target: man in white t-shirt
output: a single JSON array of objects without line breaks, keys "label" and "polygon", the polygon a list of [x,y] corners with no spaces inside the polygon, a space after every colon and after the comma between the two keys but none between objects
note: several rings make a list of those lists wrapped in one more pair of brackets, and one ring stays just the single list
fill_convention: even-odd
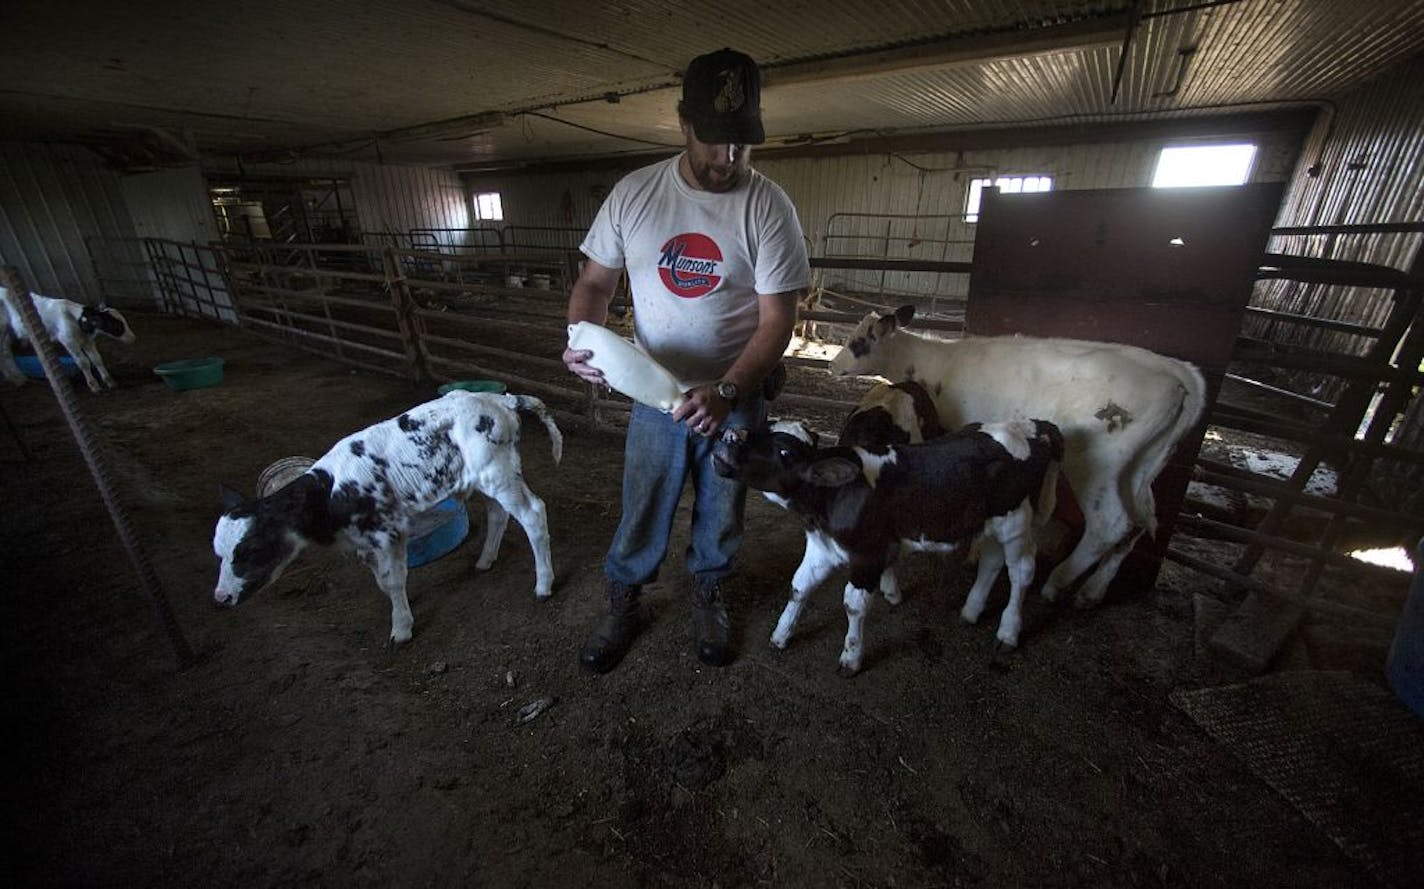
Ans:
[{"label": "man in white t-shirt", "polygon": [[[733,659],[721,586],[741,545],[745,487],[717,475],[710,464],[715,435],[724,427],[755,427],[766,417],[762,383],[778,366],[795,324],[797,298],[810,282],[804,238],[793,204],[780,187],[749,167],[749,146],[766,141],[760,113],[760,71],[751,57],[725,48],[693,59],[685,73],[678,111],[686,148],[677,156],[630,173],[611,190],[580,249],[589,258],[571,293],[567,319],[602,324],[623,269],[628,269],[637,344],[679,379],[687,400],[670,414],[634,403],[627,434],[620,523],[605,561],[609,611],[579,653],[584,667],[600,674],[617,666],[647,621],[639,599],[642,587],[654,579],[667,551],[676,507],[689,477],[694,491],[691,538],[685,561],[692,578],[693,625],[698,658],[719,667]],[[590,383],[602,384],[602,374],[588,364],[593,352],[566,349],[562,358],[571,371]]]}]

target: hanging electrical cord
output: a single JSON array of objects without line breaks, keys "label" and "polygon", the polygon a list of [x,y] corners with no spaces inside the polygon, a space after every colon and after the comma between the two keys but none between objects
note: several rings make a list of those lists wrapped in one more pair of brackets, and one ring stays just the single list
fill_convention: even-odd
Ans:
[{"label": "hanging electrical cord", "polygon": [[180,669],[185,669],[196,662],[196,656],[180,628],[158,581],[156,573],[139,544],[127,514],[117,497],[109,475],[105,454],[85,419],[69,386],[62,383],[60,360],[55,344],[48,334],[33,303],[31,295],[15,266],[0,267],[0,283],[8,289],[11,301],[18,311],[27,331],[27,336],[51,384],[51,388],[97,486],[125,550],[138,573],[141,585],[154,606],[161,626],[172,648]]}]

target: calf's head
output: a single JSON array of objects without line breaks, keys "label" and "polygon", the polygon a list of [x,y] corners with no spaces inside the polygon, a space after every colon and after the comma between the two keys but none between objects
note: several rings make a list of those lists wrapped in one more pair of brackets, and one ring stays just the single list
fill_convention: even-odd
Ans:
[{"label": "calf's head", "polygon": [[308,543],[310,537],[302,531],[305,506],[309,493],[305,490],[315,482],[315,476],[307,475],[267,497],[251,501],[227,487],[221,485],[219,494],[222,511],[214,530],[213,549],[219,560],[219,573],[213,596],[216,604],[230,607],[275,581]]},{"label": "calf's head", "polygon": [[112,337],[126,344],[132,344],[136,339],[136,335],[122,314],[117,310],[111,308],[102,303],[94,307],[85,306],[81,312],[79,322],[81,330],[88,335],[102,334]]},{"label": "calf's head", "polygon": [[890,355],[893,351],[891,345],[898,328],[908,325],[914,314],[914,306],[908,305],[899,308],[893,313],[882,315],[872,312],[863,319],[849,338],[846,344],[832,359],[829,366],[832,373],[839,376],[876,374],[886,370]]},{"label": "calf's head", "polygon": [[804,486],[828,487],[841,485],[860,475],[860,466],[842,456],[822,456],[817,447],[818,436],[798,421],[767,422],[756,429],[728,431],[713,449],[714,470],[721,476],[735,479],[781,503]]}]

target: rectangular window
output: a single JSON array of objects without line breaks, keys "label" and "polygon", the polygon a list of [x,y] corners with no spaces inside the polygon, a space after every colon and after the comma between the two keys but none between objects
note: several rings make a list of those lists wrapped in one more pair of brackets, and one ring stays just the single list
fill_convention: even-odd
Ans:
[{"label": "rectangular window", "polygon": [[503,217],[501,197],[499,192],[484,192],[474,195],[474,205],[476,218],[483,221],[502,221]]},{"label": "rectangular window", "polygon": [[1152,183],[1154,188],[1241,185],[1248,180],[1256,149],[1255,144],[1218,144],[1167,147],[1162,149],[1159,155]]},{"label": "rectangular window", "polygon": [[1030,175],[1026,176],[1003,176],[995,178],[974,178],[970,182],[965,209],[965,222],[974,223],[978,221],[981,202],[984,189],[990,187],[998,188],[1002,193],[1030,193],[1051,191],[1053,187],[1053,177],[1046,175]]}]

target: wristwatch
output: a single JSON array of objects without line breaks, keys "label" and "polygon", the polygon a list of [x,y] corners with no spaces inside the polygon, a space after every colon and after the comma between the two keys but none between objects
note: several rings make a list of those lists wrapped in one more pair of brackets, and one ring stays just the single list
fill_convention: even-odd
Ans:
[{"label": "wristwatch", "polygon": [[719,397],[731,404],[735,404],[739,394],[739,390],[736,384],[728,380],[720,380],[715,385],[715,390]]}]

